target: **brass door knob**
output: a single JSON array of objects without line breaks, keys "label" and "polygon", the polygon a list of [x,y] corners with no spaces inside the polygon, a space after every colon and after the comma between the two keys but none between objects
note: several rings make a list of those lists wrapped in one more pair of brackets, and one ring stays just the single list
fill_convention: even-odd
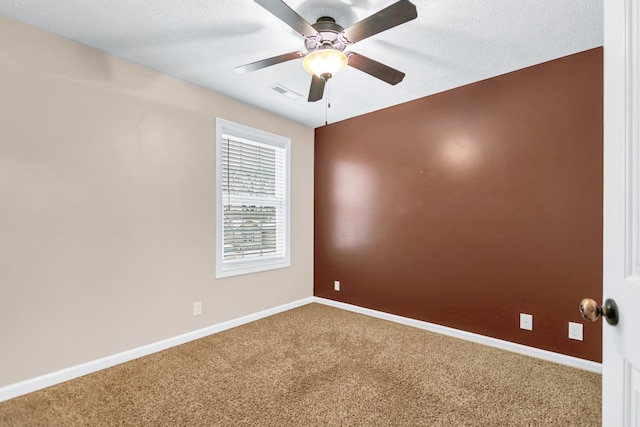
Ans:
[{"label": "brass door knob", "polygon": [[579,310],[583,318],[590,321],[596,321],[599,317],[603,316],[609,324],[614,325],[618,324],[618,309],[615,301],[611,299],[607,299],[602,306],[598,305],[593,299],[585,298],[580,303]]}]

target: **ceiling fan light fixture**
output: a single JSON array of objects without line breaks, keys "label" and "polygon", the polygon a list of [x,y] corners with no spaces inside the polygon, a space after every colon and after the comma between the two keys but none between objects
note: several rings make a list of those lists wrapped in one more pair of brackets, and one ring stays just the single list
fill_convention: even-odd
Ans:
[{"label": "ceiling fan light fixture", "polygon": [[311,74],[322,78],[326,80],[333,76],[342,69],[346,67],[348,63],[348,58],[344,53],[338,50],[330,48],[322,48],[309,53],[305,56],[303,62],[303,66],[306,71]]}]

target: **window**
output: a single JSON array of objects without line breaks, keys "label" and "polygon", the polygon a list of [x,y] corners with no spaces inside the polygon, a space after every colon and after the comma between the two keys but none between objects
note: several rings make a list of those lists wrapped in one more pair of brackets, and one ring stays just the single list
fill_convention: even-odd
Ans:
[{"label": "window", "polygon": [[217,232],[216,277],[227,277],[290,266],[289,233],[290,203],[289,199],[290,139],[258,130],[218,118],[216,122],[216,144]]}]

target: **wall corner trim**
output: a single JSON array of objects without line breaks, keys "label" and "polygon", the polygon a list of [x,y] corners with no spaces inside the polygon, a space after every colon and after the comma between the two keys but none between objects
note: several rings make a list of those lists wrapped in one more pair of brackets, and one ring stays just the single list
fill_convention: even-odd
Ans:
[{"label": "wall corner trim", "polygon": [[0,387],[0,402],[4,401],[76,378],[148,355],[245,324],[308,304],[314,302],[313,296],[278,306],[200,329],[126,351],[91,361],[5,386]]},{"label": "wall corner trim", "polygon": [[596,362],[515,343],[481,335],[435,324],[366,308],[323,298],[317,297],[313,297],[313,302],[315,302],[369,316],[398,323],[417,328],[501,349],[525,355],[584,370],[596,373],[602,374],[602,364]]}]

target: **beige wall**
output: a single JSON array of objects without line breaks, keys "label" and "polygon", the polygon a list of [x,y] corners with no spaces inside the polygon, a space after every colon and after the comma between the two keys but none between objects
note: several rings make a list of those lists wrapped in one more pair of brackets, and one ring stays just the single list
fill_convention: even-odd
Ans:
[{"label": "beige wall", "polygon": [[[230,99],[0,16],[0,205],[0,387],[137,347],[313,295],[313,130]],[[215,281],[214,148],[216,116],[288,137],[292,139],[292,268]],[[192,302],[203,301],[203,316],[192,317]]]}]

